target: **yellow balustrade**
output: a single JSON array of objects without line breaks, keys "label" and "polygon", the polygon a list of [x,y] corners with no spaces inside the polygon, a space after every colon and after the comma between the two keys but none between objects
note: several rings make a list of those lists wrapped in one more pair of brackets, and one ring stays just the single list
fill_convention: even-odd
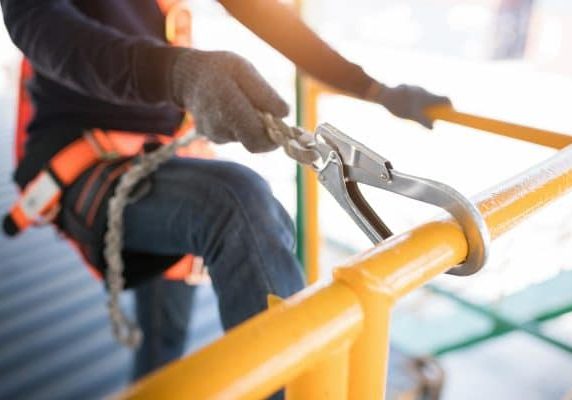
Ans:
[{"label": "yellow balustrade", "polygon": [[[169,365],[141,381],[120,395],[119,398],[155,399],[262,399],[342,349],[348,349],[361,328],[363,317],[357,296],[347,287],[339,282],[324,288],[310,287],[242,324],[231,331],[220,340],[190,356]],[[328,379],[328,383],[335,383]]]},{"label": "yellow balustrade", "polygon": [[[394,237],[348,261],[335,270],[333,282],[326,286],[314,285],[282,302],[278,301],[269,309],[232,330],[224,337],[194,354],[167,366],[120,394],[118,398],[173,399],[261,399],[286,385],[288,400],[325,399],[379,400],[384,398],[388,356],[390,312],[395,301],[466,259],[468,248],[466,239],[457,223],[451,220],[438,219],[403,234]],[[474,199],[484,217],[493,240],[538,209],[572,189],[572,147],[568,147],[546,161],[495,187]]]}]

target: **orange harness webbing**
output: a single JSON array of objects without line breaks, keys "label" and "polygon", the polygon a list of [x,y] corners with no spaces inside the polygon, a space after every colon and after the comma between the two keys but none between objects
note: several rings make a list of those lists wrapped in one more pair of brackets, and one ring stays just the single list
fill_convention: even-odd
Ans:
[{"label": "orange harness webbing", "polygon": [[[94,130],[64,148],[53,157],[49,164],[49,168],[42,171],[27,185],[5,221],[5,226],[11,229],[14,234],[37,222],[50,221],[59,211],[59,203],[63,189],[71,184],[86,171],[100,161],[116,157],[127,157],[136,155],[140,152],[148,135],[131,132],[107,131]],[[187,3],[182,0],[157,0],[157,4],[165,16],[165,36],[169,43],[175,46],[190,47],[191,43],[192,15]],[[15,160],[17,164],[23,159],[27,137],[27,126],[33,115],[34,110],[25,86],[26,81],[33,75],[33,69],[28,60],[24,59],[21,65],[21,72],[19,92],[17,127],[15,141]],[[163,274],[168,279],[186,279],[196,266],[201,268],[192,255],[184,257]],[[178,151],[178,155],[211,158],[213,154],[207,142],[200,140]],[[182,135],[194,126],[192,119],[188,114],[175,136]],[[158,136],[161,142],[165,143],[173,139],[166,136]],[[101,276],[86,260],[88,267],[97,277]],[[70,239],[75,248],[81,247],[75,241]]]}]

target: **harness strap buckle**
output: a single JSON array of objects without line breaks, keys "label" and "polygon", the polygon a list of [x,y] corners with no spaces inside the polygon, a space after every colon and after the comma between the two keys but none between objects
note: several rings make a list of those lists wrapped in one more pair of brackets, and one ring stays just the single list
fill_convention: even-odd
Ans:
[{"label": "harness strap buckle", "polygon": [[4,230],[8,235],[13,236],[31,225],[41,225],[49,223],[55,218],[59,211],[59,202],[62,194],[62,190],[59,184],[49,171],[44,170],[27,186],[19,199],[12,208],[10,214],[5,217],[4,224]]},{"label": "harness strap buckle", "polygon": [[49,166],[41,171],[24,189],[20,197],[4,220],[3,226],[6,233],[10,236],[14,236],[31,225],[44,225],[53,221],[61,209],[59,202],[61,198],[63,188],[74,182],[76,178],[98,160],[117,160],[122,154],[114,144],[111,137],[101,130],[96,129],[85,133],[83,137],[62,150],[51,159]]}]

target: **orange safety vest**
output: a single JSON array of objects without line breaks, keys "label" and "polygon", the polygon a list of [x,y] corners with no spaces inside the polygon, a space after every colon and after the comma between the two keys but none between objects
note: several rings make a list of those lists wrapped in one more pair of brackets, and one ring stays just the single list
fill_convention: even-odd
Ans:
[{"label": "orange safety vest", "polygon": [[[165,16],[165,37],[171,45],[182,47],[191,47],[192,13],[186,1],[181,0],[157,0],[157,4]],[[21,65],[16,131],[14,143],[15,163],[19,163],[25,155],[25,145],[27,138],[27,127],[33,116],[34,111],[33,106],[26,88],[26,83],[34,74],[32,66],[28,60],[24,58]],[[182,258],[163,273],[164,278],[175,280],[186,280],[192,283],[200,283],[206,276],[203,267],[201,258],[191,255],[187,255]],[[199,139],[177,152],[181,156],[212,158],[214,154],[207,140]],[[120,139],[119,147],[141,149],[143,142],[141,135],[123,134],[114,131],[113,139],[116,143]],[[101,278],[99,271],[89,263],[81,250],[80,244],[70,239],[71,244],[78,250],[89,269],[97,278]],[[183,135],[194,126],[191,116],[187,115],[181,127],[175,136]],[[170,141],[169,137],[159,137],[160,141],[164,143]]]}]

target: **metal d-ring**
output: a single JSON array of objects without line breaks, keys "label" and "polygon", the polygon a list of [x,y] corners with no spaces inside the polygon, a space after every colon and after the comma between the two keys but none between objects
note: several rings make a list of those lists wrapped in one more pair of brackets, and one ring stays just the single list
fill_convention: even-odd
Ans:
[{"label": "metal d-ring", "polygon": [[459,192],[449,186],[442,183],[409,175],[393,170],[391,183],[387,184],[384,188],[398,194],[439,207],[451,214],[461,227],[468,243],[468,256],[464,263],[449,270],[448,274],[463,276],[471,275],[479,271],[485,264],[487,260],[491,241],[489,232],[483,217],[475,205]]}]

